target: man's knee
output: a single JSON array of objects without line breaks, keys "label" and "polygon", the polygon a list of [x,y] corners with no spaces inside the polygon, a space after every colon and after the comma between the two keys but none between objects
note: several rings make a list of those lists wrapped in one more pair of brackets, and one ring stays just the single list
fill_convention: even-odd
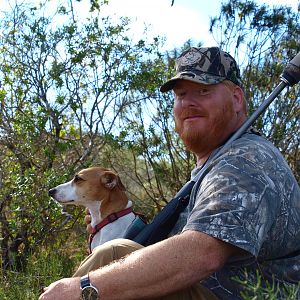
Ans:
[{"label": "man's knee", "polygon": [[111,261],[119,259],[139,249],[144,248],[141,245],[133,241],[126,239],[116,239],[111,241],[107,242],[100,246],[96,247],[93,251],[92,255],[98,258],[104,260],[102,259],[108,260],[108,263],[112,262]]},{"label": "man's knee", "polygon": [[91,254],[83,261],[78,269],[73,276],[85,274],[93,270],[95,270],[123,257],[143,247],[137,243],[130,240],[124,239],[114,239],[116,240],[109,241],[95,248]]}]

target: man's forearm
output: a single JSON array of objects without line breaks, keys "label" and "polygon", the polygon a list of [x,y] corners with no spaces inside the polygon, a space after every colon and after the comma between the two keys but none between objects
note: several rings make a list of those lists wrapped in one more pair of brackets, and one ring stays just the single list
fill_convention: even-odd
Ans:
[{"label": "man's forearm", "polygon": [[[101,299],[137,299],[158,297],[185,288],[206,277],[218,268],[220,261],[215,255],[219,256],[218,243],[222,243],[204,234],[197,232],[189,231],[164,241],[137,251],[120,261],[90,273],[90,281],[99,288]],[[227,258],[226,254],[223,261]]]},{"label": "man's forearm", "polygon": [[[127,257],[110,265],[89,273],[91,283],[99,289],[100,300],[129,299],[144,299],[157,297],[172,293],[178,290],[181,290],[206,277],[218,269],[225,263],[229,256],[236,252],[236,248],[200,232],[192,231],[186,231],[186,232],[145,248],[138,250]],[[41,300],[80,300],[80,277],[74,277],[60,280],[51,284],[39,298]]]}]

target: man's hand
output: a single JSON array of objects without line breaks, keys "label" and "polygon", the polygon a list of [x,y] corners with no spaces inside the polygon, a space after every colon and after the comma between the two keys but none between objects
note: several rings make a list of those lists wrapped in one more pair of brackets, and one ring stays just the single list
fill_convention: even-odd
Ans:
[{"label": "man's hand", "polygon": [[55,282],[50,285],[46,288],[44,290],[43,294],[40,295],[39,300],[80,300],[80,279],[81,278],[78,277],[74,278],[65,278]]},{"label": "man's hand", "polygon": [[87,207],[85,211],[86,213],[85,218],[84,218],[86,225],[86,231],[90,234],[92,234],[93,230],[91,224],[91,216],[88,208]]}]

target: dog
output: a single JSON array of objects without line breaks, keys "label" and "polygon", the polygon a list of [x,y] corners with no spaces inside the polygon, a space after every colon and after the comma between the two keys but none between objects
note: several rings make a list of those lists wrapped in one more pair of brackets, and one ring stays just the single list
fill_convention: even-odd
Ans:
[{"label": "dog", "polygon": [[91,216],[91,224],[93,231],[90,236],[89,247],[91,252],[98,246],[113,239],[119,238],[123,238],[131,227],[135,224],[142,228],[140,224],[145,224],[145,222],[140,214],[134,212],[132,208],[132,201],[129,200],[126,194],[126,190],[119,177],[116,173],[108,169],[101,167],[93,167],[84,169],[77,173],[72,180],[49,190],[49,195],[58,202],[64,205],[81,205],[88,208]]}]

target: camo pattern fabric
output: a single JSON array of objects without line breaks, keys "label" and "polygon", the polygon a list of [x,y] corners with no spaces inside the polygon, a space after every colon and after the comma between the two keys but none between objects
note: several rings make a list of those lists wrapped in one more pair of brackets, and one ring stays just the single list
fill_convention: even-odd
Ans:
[{"label": "camo pattern fabric", "polygon": [[[230,149],[207,162],[209,166],[209,172],[204,178],[194,198],[192,198],[187,209],[182,214],[177,224],[177,231],[185,224],[183,230],[196,230],[207,234],[245,250],[248,255],[237,257],[226,264],[221,270],[202,282],[202,284],[210,289],[221,299],[242,299],[240,294],[244,286],[237,281],[244,281],[251,282],[255,285],[258,281],[257,273],[262,279],[262,283],[270,282],[280,286],[283,282],[293,285],[300,282],[300,257],[299,253],[292,254],[300,249],[300,191],[299,186],[289,167],[279,151],[269,142],[262,137],[248,132],[233,143]],[[279,293],[277,299],[282,299]],[[197,172],[196,168],[193,175]]]},{"label": "camo pattern fabric", "polygon": [[171,90],[174,86],[176,80],[181,79],[192,81],[197,83],[210,84],[216,84],[226,79],[227,79],[240,86],[242,86],[242,82],[239,69],[234,58],[230,54],[219,49],[218,47],[201,48],[192,47],[185,51],[176,59],[175,63],[176,75],[164,84],[160,89],[161,92],[165,92]]}]

